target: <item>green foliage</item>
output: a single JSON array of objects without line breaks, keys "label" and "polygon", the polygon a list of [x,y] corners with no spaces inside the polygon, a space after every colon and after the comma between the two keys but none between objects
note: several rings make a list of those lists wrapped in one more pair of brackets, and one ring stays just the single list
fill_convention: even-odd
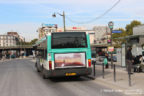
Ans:
[{"label": "green foliage", "polygon": [[134,20],[129,24],[127,24],[125,28],[126,30],[127,35],[133,35],[133,27],[143,24],[139,21],[135,20]]},{"label": "green foliage", "polygon": [[126,41],[123,39],[118,39],[116,38],[123,37],[127,36],[126,31],[122,28],[117,29],[122,31],[122,33],[113,33],[112,36],[115,47],[121,47],[121,43],[124,43]]},{"label": "green foliage", "polygon": [[116,38],[128,36],[131,35],[133,35],[133,27],[143,24],[139,21],[135,20],[134,19],[131,23],[126,25],[125,29],[121,28],[117,29],[122,31],[122,33],[114,33],[112,34],[113,42],[114,42],[116,47],[121,47],[121,43],[124,43],[125,41],[125,39],[118,39]]},{"label": "green foliage", "polygon": [[36,38],[34,39],[29,42],[18,42],[17,46],[18,45],[31,45],[35,44],[38,39]]},{"label": "green foliage", "polygon": [[38,39],[36,38],[32,40],[31,40],[30,44],[32,45],[35,44]]}]

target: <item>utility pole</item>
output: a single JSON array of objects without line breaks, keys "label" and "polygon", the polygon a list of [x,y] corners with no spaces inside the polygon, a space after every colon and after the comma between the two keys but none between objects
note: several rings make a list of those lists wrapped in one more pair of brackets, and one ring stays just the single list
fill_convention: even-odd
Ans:
[{"label": "utility pole", "polygon": [[62,17],[63,15],[63,19],[64,29],[64,33],[66,31],[65,24],[65,12],[63,10],[63,14]]}]

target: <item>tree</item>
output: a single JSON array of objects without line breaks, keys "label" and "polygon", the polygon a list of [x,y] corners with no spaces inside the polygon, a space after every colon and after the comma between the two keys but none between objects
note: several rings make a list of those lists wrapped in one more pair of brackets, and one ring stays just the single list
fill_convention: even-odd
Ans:
[{"label": "tree", "polygon": [[18,45],[34,45],[38,39],[36,38],[30,41],[31,42],[27,42],[21,41],[16,44]]},{"label": "tree", "polygon": [[129,35],[133,35],[133,27],[143,24],[139,21],[135,20],[134,20],[129,24],[127,24],[125,28],[126,30],[126,34]]},{"label": "tree", "polygon": [[38,40],[36,37],[35,39],[31,40],[30,45],[31,45],[35,44]]},{"label": "tree", "polygon": [[119,37],[123,37],[131,35],[133,35],[133,29],[134,27],[142,24],[140,21],[135,20],[134,19],[131,23],[126,25],[125,29],[121,28],[117,29],[122,31],[122,33],[114,33],[112,34],[113,40],[113,41],[115,44],[115,46],[120,47],[122,42],[123,44],[125,41],[125,39],[118,39]]},{"label": "tree", "polygon": [[125,42],[125,40],[123,39],[119,39],[119,37],[123,37],[127,36],[125,29],[121,28],[117,29],[122,31],[122,33],[113,33],[112,36],[115,47],[121,47],[121,43]]}]

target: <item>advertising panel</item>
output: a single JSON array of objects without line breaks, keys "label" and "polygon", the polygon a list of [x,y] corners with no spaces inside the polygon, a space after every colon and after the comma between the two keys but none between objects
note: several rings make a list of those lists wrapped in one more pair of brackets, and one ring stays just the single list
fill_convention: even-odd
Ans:
[{"label": "advertising panel", "polygon": [[108,47],[108,51],[111,52],[115,51],[114,50],[114,48],[115,47],[112,46]]},{"label": "advertising panel", "polygon": [[55,65],[56,69],[58,67],[64,68],[67,67],[85,67],[86,63],[85,60],[86,62],[85,57],[85,53],[65,53],[63,54],[55,54]]}]

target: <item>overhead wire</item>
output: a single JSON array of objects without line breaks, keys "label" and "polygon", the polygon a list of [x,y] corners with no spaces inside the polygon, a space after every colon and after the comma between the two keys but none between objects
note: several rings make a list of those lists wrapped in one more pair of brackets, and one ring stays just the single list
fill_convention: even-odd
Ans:
[{"label": "overhead wire", "polygon": [[83,22],[73,20],[67,16],[65,16],[67,19],[73,23],[81,24],[85,24],[93,22],[101,18],[111,11],[111,10],[119,4],[121,0],[119,0],[115,3],[113,3],[115,4],[111,6],[113,7],[111,7],[102,14],[99,16],[93,19],[87,21],[83,21]]}]

